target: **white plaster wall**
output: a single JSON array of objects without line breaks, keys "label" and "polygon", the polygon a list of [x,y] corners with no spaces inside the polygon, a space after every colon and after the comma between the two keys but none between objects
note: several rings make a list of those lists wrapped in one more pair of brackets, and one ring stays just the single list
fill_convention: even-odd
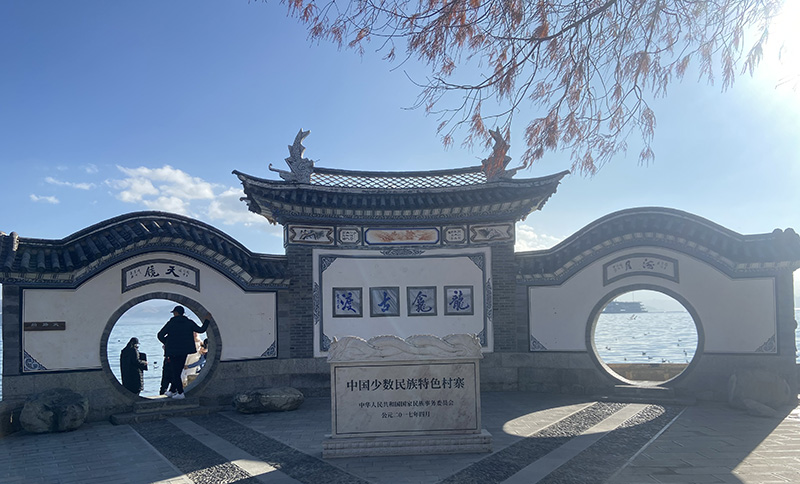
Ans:
[{"label": "white plaster wall", "polygon": [[[645,284],[670,290],[682,296],[696,311],[705,335],[705,352],[722,353],[751,353],[776,334],[777,325],[774,278],[733,279],[709,265],[682,253],[655,247],[637,247],[629,250],[620,251],[599,260],[579,272],[559,286],[530,286],[528,291],[529,299],[529,318],[531,335],[550,351],[588,351],[585,339],[587,325],[593,308],[605,296],[622,287],[640,284]],[[650,275],[624,277],[603,287],[603,265],[622,256],[640,254],[644,252],[669,257],[678,261],[679,283]]]},{"label": "white plaster wall", "polygon": [[[429,334],[441,337],[458,333],[479,333],[484,330],[484,320],[487,326],[487,347],[483,350],[491,352],[492,342],[491,321],[485,311],[485,283],[491,276],[491,260],[489,248],[473,248],[464,250],[451,249],[427,250],[423,255],[412,257],[400,257],[384,256],[377,250],[314,250],[314,280],[321,288],[322,327],[325,335],[330,338],[348,336],[356,336],[367,339],[375,336],[391,334],[403,338],[420,334]],[[371,317],[369,309],[369,287],[395,286],[400,288],[400,317]],[[363,296],[363,316],[359,318],[333,317],[333,287],[361,287]],[[437,316],[407,316],[407,294],[405,289],[410,286],[437,286]],[[444,286],[455,286],[472,284],[474,315],[445,315],[445,305]],[[319,265],[320,255],[338,257],[322,274],[320,281]],[[325,352],[320,351],[320,331],[319,323],[315,326],[314,337],[315,356],[325,356]],[[483,272],[468,256],[478,254],[484,255],[484,268]]]},{"label": "white plaster wall", "polygon": [[[146,254],[128,259],[102,272],[73,290],[27,289],[23,291],[23,321],[66,321],[66,331],[23,331],[23,348],[48,370],[87,369],[101,368],[100,351],[102,333],[111,315],[125,303],[139,296],[156,292],[181,294],[198,302],[211,312],[219,330],[222,344],[221,360],[234,360],[260,357],[276,340],[276,294],[272,292],[264,293],[246,293],[229,279],[212,268],[194,259],[182,255],[161,252]],[[122,293],[122,268],[153,259],[173,260],[196,268],[200,271],[200,292],[182,285],[159,282],[142,286]]]}]

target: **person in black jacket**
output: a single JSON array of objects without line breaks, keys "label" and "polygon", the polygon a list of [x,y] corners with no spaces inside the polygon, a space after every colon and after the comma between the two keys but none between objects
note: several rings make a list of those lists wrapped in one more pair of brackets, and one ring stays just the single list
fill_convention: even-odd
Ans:
[{"label": "person in black jacket", "polygon": [[120,358],[120,367],[123,386],[130,391],[138,395],[143,389],[144,384],[143,379],[143,371],[147,369],[147,361],[142,359],[138,350],[139,344],[139,339],[134,337],[130,339],[125,348],[121,351]]},{"label": "person in black jacket", "polygon": [[205,314],[203,325],[199,326],[184,315],[184,307],[176,306],[172,312],[173,316],[157,334],[158,339],[164,344],[165,355],[169,360],[169,380],[171,387],[174,391],[167,391],[166,395],[178,399],[185,398],[181,377],[181,373],[184,368],[188,355],[197,352],[193,333],[205,333],[212,317],[210,313]]},{"label": "person in black jacket", "polygon": [[[171,368],[170,359],[164,353],[163,359],[161,380],[160,383],[160,395],[166,395],[169,390],[171,396],[176,393],[176,388],[171,388],[170,384],[171,380]],[[164,350],[164,346],[162,343],[162,350]]]}]

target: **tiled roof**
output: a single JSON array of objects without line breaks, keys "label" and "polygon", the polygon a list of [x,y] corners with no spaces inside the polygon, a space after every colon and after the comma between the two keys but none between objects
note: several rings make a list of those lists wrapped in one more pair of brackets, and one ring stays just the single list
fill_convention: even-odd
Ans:
[{"label": "tiled roof", "polygon": [[211,226],[189,218],[162,212],[138,212],[120,216],[101,222],[60,240],[33,239],[20,237],[15,233],[0,235],[0,283],[21,282],[74,287],[96,273],[137,253],[161,251],[182,253],[198,259],[224,273],[246,288],[282,287],[287,284],[285,257],[254,254],[226,234]]},{"label": "tiled roof", "polygon": [[277,223],[297,222],[314,223],[403,222],[431,222],[442,223],[468,220],[475,222],[524,219],[531,211],[539,210],[556,190],[560,181],[568,172],[566,171],[545,177],[519,180],[507,179],[489,183],[476,181],[483,176],[479,167],[465,169],[430,172],[355,172],[314,168],[314,173],[322,173],[329,177],[324,184],[307,184],[263,179],[234,171],[243,185],[249,209]]},{"label": "tiled roof", "polygon": [[516,254],[519,265],[518,279],[531,283],[550,281],[562,281],[591,262],[610,253],[631,246],[651,246],[669,248],[683,252],[710,263],[729,275],[766,274],[778,271],[793,271],[800,267],[800,236],[791,229],[782,230],[778,229],[769,234],[743,235],[730,230],[701,217],[678,210],[656,207],[645,207],[625,210],[610,214],[588,225],[551,249]]},{"label": "tiled roof", "polygon": [[459,169],[419,172],[380,172],[352,171],[315,167],[310,176],[310,182],[314,185],[349,188],[388,189],[394,190],[430,188],[440,188],[482,184],[487,182],[486,176],[480,166]]}]

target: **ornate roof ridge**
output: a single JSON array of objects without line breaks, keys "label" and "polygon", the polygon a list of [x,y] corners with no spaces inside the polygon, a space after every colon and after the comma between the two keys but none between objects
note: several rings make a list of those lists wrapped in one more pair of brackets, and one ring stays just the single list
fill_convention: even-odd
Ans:
[{"label": "ornate roof ridge", "polygon": [[[423,171],[404,171],[394,172],[341,170],[315,167],[315,161],[304,157],[305,147],[302,142],[311,133],[301,129],[296,136],[293,144],[288,146],[290,156],[285,159],[290,171],[281,170],[269,165],[269,170],[278,173],[283,180],[290,183],[351,188],[382,188],[386,189],[419,188],[437,188],[483,184],[510,180],[522,166],[510,169],[505,169],[512,158],[506,154],[510,146],[499,130],[488,130],[495,143],[490,156],[481,161],[481,166],[445,170]],[[241,172],[233,171],[241,178]]]},{"label": "ornate roof ridge", "polygon": [[480,166],[443,170],[419,171],[368,171],[346,170],[318,167],[314,167],[310,177],[310,184],[321,186],[334,186],[346,188],[406,189],[429,188],[441,188],[459,186],[486,184],[487,179]]},{"label": "ornate roof ridge", "polygon": [[420,171],[399,171],[379,170],[373,171],[351,170],[323,167],[313,167],[314,173],[331,174],[337,174],[357,176],[393,177],[402,176],[416,177],[433,176],[444,176],[454,174],[459,174],[481,172],[482,166],[474,166],[458,168]]}]

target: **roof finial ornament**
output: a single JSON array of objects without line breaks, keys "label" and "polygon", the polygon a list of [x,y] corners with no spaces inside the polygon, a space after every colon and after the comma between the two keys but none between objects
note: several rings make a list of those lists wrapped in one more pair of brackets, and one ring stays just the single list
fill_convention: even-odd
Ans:
[{"label": "roof finial ornament", "polygon": [[286,181],[300,183],[310,183],[310,176],[313,171],[314,165],[313,161],[303,157],[305,148],[302,144],[303,141],[311,132],[300,129],[292,145],[288,146],[290,156],[285,160],[291,171],[289,172],[273,168],[272,164],[268,165],[270,170],[279,173],[280,177]]},{"label": "roof finial ornament", "polygon": [[520,167],[510,170],[505,170],[505,168],[511,160],[511,157],[506,155],[510,146],[500,133],[499,129],[488,130],[495,142],[491,155],[482,161],[482,169],[488,182],[496,181],[504,179],[512,178],[516,172]]}]

